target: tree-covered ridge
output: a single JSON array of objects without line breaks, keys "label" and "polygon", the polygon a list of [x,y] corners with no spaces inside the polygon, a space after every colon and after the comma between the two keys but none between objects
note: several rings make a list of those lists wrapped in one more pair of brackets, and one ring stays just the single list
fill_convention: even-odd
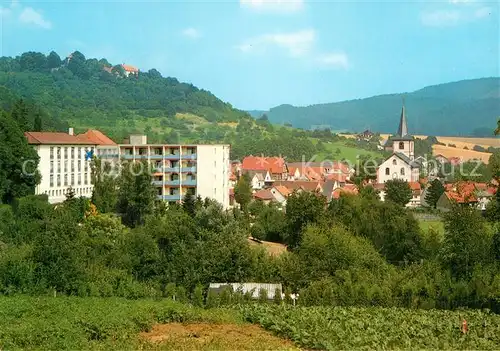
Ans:
[{"label": "tree-covered ridge", "polygon": [[303,107],[296,107],[288,104],[271,108],[268,114],[271,121],[278,123],[290,123],[294,126],[308,129],[315,125],[328,125],[334,130],[343,130],[359,132],[368,129],[379,132],[392,133],[396,131],[403,96],[406,102],[409,129],[413,134],[436,135],[461,135],[492,136],[491,125],[495,124],[500,114],[500,78],[484,78],[480,79],[467,80],[427,87],[417,91],[404,94],[391,94],[334,103],[320,104]]},{"label": "tree-covered ridge", "polygon": [[35,52],[28,52],[14,58],[8,57],[0,57],[0,85],[10,89],[13,93],[30,100],[34,100],[53,115],[63,120],[93,116],[110,120],[118,120],[127,116],[127,111],[135,111],[142,116],[173,116],[177,113],[191,113],[203,117],[209,121],[236,121],[242,117],[249,115],[245,112],[235,109],[229,104],[222,101],[206,90],[199,89],[191,84],[179,82],[176,78],[165,78],[155,69],[126,77],[120,64],[113,66],[105,59],[98,60],[94,58],[88,59],[81,53],[77,51],[68,58],[63,59],[53,51],[48,56]]}]

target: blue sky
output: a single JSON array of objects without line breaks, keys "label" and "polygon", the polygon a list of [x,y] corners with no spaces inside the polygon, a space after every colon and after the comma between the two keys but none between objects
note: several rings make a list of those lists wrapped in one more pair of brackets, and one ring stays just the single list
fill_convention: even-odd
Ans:
[{"label": "blue sky", "polygon": [[16,56],[26,51],[57,52],[63,57],[77,49],[88,57],[107,58],[112,64],[127,63],[144,70],[156,68],[165,76],[172,76],[210,91],[240,109],[266,109],[284,103],[303,105],[360,98],[387,93],[411,91],[430,85],[464,79],[499,76],[500,53],[499,3],[468,0],[430,1],[351,1],[347,2],[295,0],[173,1],[27,1],[0,2],[0,56]]}]

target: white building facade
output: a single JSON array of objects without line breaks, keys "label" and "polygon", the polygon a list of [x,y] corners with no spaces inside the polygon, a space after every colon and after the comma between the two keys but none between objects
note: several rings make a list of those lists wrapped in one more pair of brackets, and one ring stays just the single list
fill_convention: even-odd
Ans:
[{"label": "white building facade", "polygon": [[160,144],[148,144],[145,136],[134,135],[130,137],[129,144],[119,144],[119,161],[131,161],[136,160],[147,161],[153,171],[153,183],[157,191],[158,198],[171,203],[180,202],[188,194],[198,197],[216,200],[226,209],[230,207],[229,197],[230,193],[230,146],[225,144],[207,145],[182,145]]},{"label": "white building facade", "polygon": [[46,194],[50,203],[59,203],[64,201],[71,188],[77,197],[91,197],[93,190],[91,179],[91,160],[94,155],[104,162],[109,162],[113,165],[126,161],[146,161],[151,166],[153,181],[159,199],[169,202],[180,202],[189,193],[196,197],[209,198],[221,203],[224,209],[230,208],[230,184],[230,145],[179,145],[147,144],[146,136],[131,136],[128,144],[118,145],[99,131],[91,130],[75,136],[71,128],[68,133],[30,132],[25,133],[28,143],[35,148],[40,158],[38,169],[41,175],[41,183],[35,187],[35,195]]},{"label": "white building facade", "polygon": [[91,197],[93,190],[93,186],[91,182],[91,168],[90,164],[91,160],[90,154],[94,153],[98,145],[91,141],[82,139],[68,133],[28,132],[25,134],[28,140],[28,143],[34,147],[40,159],[39,160],[38,170],[41,176],[41,182],[35,187],[35,194],[39,195],[43,194],[47,195],[50,203],[58,203],[64,201],[68,192],[72,189],[76,197]]}]

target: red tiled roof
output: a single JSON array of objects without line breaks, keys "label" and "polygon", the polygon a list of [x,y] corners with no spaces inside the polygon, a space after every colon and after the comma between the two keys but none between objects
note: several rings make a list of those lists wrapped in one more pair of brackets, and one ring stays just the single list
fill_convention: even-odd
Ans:
[{"label": "red tiled roof", "polygon": [[409,184],[411,189],[414,191],[419,191],[421,190],[421,186],[419,182],[410,182]]},{"label": "red tiled roof", "polygon": [[332,194],[332,198],[337,199],[341,196],[341,194],[355,195],[358,194],[358,190],[356,186],[352,187],[349,187],[345,186],[347,187],[337,188],[335,189]]},{"label": "red tiled roof", "polygon": [[347,175],[346,175],[342,173],[330,173],[332,174],[327,174],[325,178],[327,179],[325,180],[333,180],[341,183],[345,183],[347,180]]},{"label": "red tiled roof", "polygon": [[271,200],[275,199],[271,191],[267,189],[262,189],[253,194],[254,198],[262,200]]},{"label": "red tiled roof", "polygon": [[46,144],[63,144],[86,145],[98,145],[92,141],[85,138],[78,138],[77,136],[71,135],[67,133],[55,132],[25,132],[25,136],[27,139],[29,144],[35,145]]},{"label": "red tiled roof", "polygon": [[284,159],[280,157],[266,157],[252,156],[248,156],[243,159],[242,166],[242,170],[254,170],[269,171],[273,174],[277,174],[286,173],[286,168]]},{"label": "red tiled roof", "polygon": [[124,64],[122,64],[123,69],[127,72],[133,72],[135,73],[139,71],[136,67],[130,65]]},{"label": "red tiled roof", "polygon": [[98,145],[111,145],[116,146],[117,144],[112,140],[108,137],[98,130],[95,130],[91,129],[86,132],[82,134],[77,135],[76,137],[82,140],[88,140]]},{"label": "red tiled roof", "polygon": [[285,197],[286,197],[292,193],[292,191],[286,187],[282,185],[278,185],[274,187],[279,193]]},{"label": "red tiled roof", "polygon": [[289,189],[293,190],[302,189],[307,191],[311,191],[320,190],[321,186],[321,182],[315,181],[276,181],[274,185],[277,186],[283,186]]}]

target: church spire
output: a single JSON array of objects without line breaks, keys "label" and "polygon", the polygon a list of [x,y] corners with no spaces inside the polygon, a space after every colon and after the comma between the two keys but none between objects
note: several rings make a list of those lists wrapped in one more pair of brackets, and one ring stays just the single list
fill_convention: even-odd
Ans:
[{"label": "church spire", "polygon": [[402,137],[404,137],[408,135],[408,131],[406,115],[405,110],[405,100],[403,95],[403,102],[401,114],[399,127],[398,129],[397,136]]}]

